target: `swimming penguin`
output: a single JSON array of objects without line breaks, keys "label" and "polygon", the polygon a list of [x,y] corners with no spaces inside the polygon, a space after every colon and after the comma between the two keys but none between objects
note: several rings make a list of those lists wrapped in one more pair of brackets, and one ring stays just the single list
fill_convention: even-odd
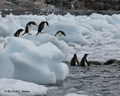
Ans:
[{"label": "swimming penguin", "polygon": [[82,59],[80,63],[80,66],[87,67],[90,65],[88,61],[87,60],[87,56],[90,54],[85,54]]},{"label": "swimming penguin", "polygon": [[38,31],[36,35],[38,35],[40,33],[45,33],[41,31],[44,29],[45,25],[49,26],[49,23],[47,21],[43,21],[39,24],[38,29]]},{"label": "swimming penguin", "polygon": [[13,37],[19,37],[21,32],[25,30],[22,29],[18,29],[13,35],[15,36]]},{"label": "swimming penguin", "polygon": [[33,28],[34,25],[38,25],[33,21],[31,21],[27,23],[26,26],[25,31],[22,35],[26,34],[27,33],[29,35],[31,35],[31,33],[29,33]]},{"label": "swimming penguin", "polygon": [[73,66],[78,66],[79,64],[77,57],[77,55],[75,53],[73,57],[71,60],[70,65]]},{"label": "swimming penguin", "polygon": [[62,31],[58,31],[55,35],[55,36],[59,41],[60,39],[60,38],[63,34],[66,38],[66,34]]}]

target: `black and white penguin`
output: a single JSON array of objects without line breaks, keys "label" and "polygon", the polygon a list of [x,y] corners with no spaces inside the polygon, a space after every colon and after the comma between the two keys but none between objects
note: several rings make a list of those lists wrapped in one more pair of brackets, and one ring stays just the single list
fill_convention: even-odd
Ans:
[{"label": "black and white penguin", "polygon": [[80,66],[87,67],[89,67],[90,64],[89,63],[87,60],[87,56],[90,54],[85,54],[82,59],[80,63]]},{"label": "black and white penguin", "polygon": [[22,29],[18,29],[13,35],[15,36],[13,37],[19,37],[21,32],[25,30]]},{"label": "black and white penguin", "polygon": [[73,66],[79,66],[79,61],[78,63],[77,55],[75,53],[73,57],[71,60],[70,65]]},{"label": "black and white penguin", "polygon": [[66,34],[62,31],[58,31],[55,35],[55,36],[59,41],[60,39],[60,38],[63,34],[66,38]]},{"label": "black and white penguin", "polygon": [[38,29],[38,31],[36,35],[38,35],[40,33],[45,33],[41,31],[45,28],[45,25],[49,26],[49,23],[47,21],[43,21],[39,24]]},{"label": "black and white penguin", "polygon": [[33,21],[31,21],[27,23],[26,26],[25,31],[22,35],[26,34],[27,33],[29,35],[33,35],[30,33],[29,32],[33,29],[34,25],[38,25]]}]

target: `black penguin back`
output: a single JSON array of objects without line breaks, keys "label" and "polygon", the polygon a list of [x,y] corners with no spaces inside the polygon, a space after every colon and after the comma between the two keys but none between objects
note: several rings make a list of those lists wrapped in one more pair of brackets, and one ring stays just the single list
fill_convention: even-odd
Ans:
[{"label": "black penguin back", "polygon": [[77,60],[77,55],[75,53],[73,57],[71,60],[70,65],[73,66],[79,65],[78,58]]},{"label": "black penguin back", "polygon": [[64,32],[60,30],[55,34],[55,36],[60,33],[66,37],[66,36],[65,32]]},{"label": "black penguin back", "polygon": [[80,63],[80,66],[85,67],[85,66],[89,66],[89,62],[87,60],[87,56],[90,54],[85,54],[82,59]]},{"label": "black penguin back", "polygon": [[15,36],[13,37],[19,37],[20,33],[25,30],[21,29],[18,29],[13,35]]},{"label": "black penguin back", "polygon": [[32,24],[34,25],[38,25],[33,21],[31,21],[27,23],[25,28],[25,32],[21,35],[27,34],[25,33],[28,33],[28,26]]},{"label": "black penguin back", "polygon": [[48,26],[49,26],[49,23],[46,21],[42,21],[39,25],[37,34],[35,35],[38,35],[41,31],[42,33],[43,28],[44,30],[45,24]]}]

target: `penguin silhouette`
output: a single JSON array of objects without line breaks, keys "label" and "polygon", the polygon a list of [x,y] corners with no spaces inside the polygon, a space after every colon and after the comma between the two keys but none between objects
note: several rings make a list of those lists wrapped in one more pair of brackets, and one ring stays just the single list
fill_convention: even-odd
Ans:
[{"label": "penguin silhouette", "polygon": [[73,57],[71,60],[70,65],[73,66],[78,66],[79,64],[77,57],[77,55],[75,53]]},{"label": "penguin silhouette", "polygon": [[30,31],[33,29],[34,25],[38,25],[33,21],[31,21],[27,23],[26,26],[25,31],[22,35],[26,34],[27,33],[29,35],[31,35]]},{"label": "penguin silhouette", "polygon": [[19,37],[21,32],[25,30],[22,29],[18,29],[13,35],[15,36],[13,37]]},{"label": "penguin silhouette", "polygon": [[60,30],[61,31],[58,31],[55,35],[55,36],[59,41],[60,39],[60,38],[63,34],[66,38],[66,36],[65,32],[64,32]]},{"label": "penguin silhouette", "polygon": [[45,25],[49,26],[49,23],[46,21],[42,21],[38,26],[38,31],[36,35],[38,35],[40,33],[45,33],[41,31],[45,28]]},{"label": "penguin silhouette", "polygon": [[82,59],[80,63],[80,66],[84,67],[88,67],[90,65],[88,61],[87,60],[87,56],[90,54],[85,54]]}]

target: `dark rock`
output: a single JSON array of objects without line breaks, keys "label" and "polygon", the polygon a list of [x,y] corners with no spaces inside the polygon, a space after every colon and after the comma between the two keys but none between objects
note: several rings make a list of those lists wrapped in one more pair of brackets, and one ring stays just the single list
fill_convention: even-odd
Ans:
[{"label": "dark rock", "polygon": [[110,59],[103,64],[104,65],[108,65],[112,64],[116,61],[118,60],[115,59]]},{"label": "dark rock", "polygon": [[97,61],[89,61],[90,66],[91,64],[94,65],[102,65],[102,63]]},{"label": "dark rock", "polygon": [[113,65],[120,65],[120,60],[116,60],[116,61],[111,64]]}]

